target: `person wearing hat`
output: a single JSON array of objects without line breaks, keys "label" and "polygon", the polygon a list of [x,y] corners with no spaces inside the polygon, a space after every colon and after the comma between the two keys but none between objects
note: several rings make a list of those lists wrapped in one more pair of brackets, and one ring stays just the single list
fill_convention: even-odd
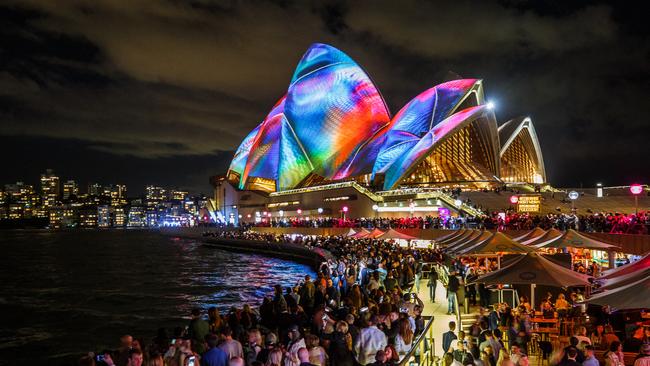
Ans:
[{"label": "person wearing hat", "polygon": [[650,366],[650,344],[643,344],[640,348],[639,354],[636,357],[634,362],[634,366]]},{"label": "person wearing hat", "polygon": [[288,329],[288,333],[287,335],[289,342],[286,348],[284,366],[299,366],[301,362],[298,356],[298,351],[302,348],[306,348],[305,342],[301,335],[299,327],[296,325],[291,325]]},{"label": "person wearing hat", "polygon": [[276,348],[277,340],[277,336],[272,332],[265,335],[264,346],[265,347],[260,350],[257,355],[256,360],[266,364],[268,357],[272,350]]}]

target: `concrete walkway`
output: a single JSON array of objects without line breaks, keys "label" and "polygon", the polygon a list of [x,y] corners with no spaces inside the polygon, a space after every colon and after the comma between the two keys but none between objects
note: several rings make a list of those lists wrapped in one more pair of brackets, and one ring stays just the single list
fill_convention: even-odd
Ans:
[{"label": "concrete walkway", "polygon": [[[451,321],[456,321],[456,315],[447,315],[448,304],[446,296],[446,289],[439,281],[436,290],[435,303],[429,302],[429,289],[426,285],[428,281],[424,279],[420,281],[420,286],[418,296],[424,303],[424,308],[423,315],[430,316],[434,316],[434,321],[432,325],[435,344],[435,356],[442,357],[443,353],[442,346],[442,335],[449,330],[447,325]],[[457,324],[457,331],[460,325]]]}]

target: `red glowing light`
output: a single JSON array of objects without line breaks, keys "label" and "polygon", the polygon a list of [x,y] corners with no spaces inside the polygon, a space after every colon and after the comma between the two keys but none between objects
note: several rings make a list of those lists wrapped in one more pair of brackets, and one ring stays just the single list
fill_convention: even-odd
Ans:
[{"label": "red glowing light", "polygon": [[633,184],[631,185],[630,186],[630,192],[635,195],[641,194],[643,192],[643,188],[642,185],[638,184]]},{"label": "red glowing light", "polygon": [[348,210],[349,210],[347,206],[343,206],[342,210],[344,211],[342,212],[348,212]]},{"label": "red glowing light", "polygon": [[509,200],[511,204],[517,204],[519,200],[519,197],[515,195],[511,196],[510,196]]}]

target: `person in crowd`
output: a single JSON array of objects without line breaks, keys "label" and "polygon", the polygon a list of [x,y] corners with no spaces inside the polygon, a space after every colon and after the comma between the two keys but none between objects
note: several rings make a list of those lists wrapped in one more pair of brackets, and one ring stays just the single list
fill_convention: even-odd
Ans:
[{"label": "person in crowd", "polygon": [[245,363],[244,359],[240,357],[234,357],[230,359],[229,362],[228,366],[246,366]]},{"label": "person in crowd", "polygon": [[229,357],[227,353],[219,347],[218,348],[219,339],[216,334],[212,333],[206,337],[206,341],[208,350],[202,355],[200,363],[201,366],[228,366]]},{"label": "person in crowd", "polygon": [[563,293],[560,293],[555,303],[555,308],[558,314],[558,316],[564,318],[568,314],[570,307],[570,306]]},{"label": "person in crowd", "polygon": [[515,343],[511,346],[510,353],[510,359],[515,366],[519,366],[521,360],[525,355],[522,351],[522,349],[520,345]]},{"label": "person in crowd", "polygon": [[594,353],[595,348],[591,345],[586,345],[584,350],[585,358],[583,362],[582,361],[582,366],[599,366],[599,362],[595,357],[595,351]]},{"label": "person in crowd", "polygon": [[386,334],[377,328],[378,319],[376,315],[372,315],[367,321],[367,327],[361,329],[358,338],[355,343],[354,348],[357,362],[362,365],[367,365],[373,361],[377,352],[384,349],[387,344],[387,339]]},{"label": "person in crowd", "polygon": [[429,292],[430,302],[435,303],[435,299],[437,284],[439,276],[437,270],[433,267],[432,266],[430,273],[429,271],[429,276],[428,280],[427,285]]},{"label": "person in crowd", "polygon": [[639,353],[635,358],[634,365],[632,366],[650,366],[650,344],[643,344],[640,348]]},{"label": "person in crowd", "polygon": [[445,353],[449,352],[452,342],[452,341],[457,339],[457,337],[455,333],[456,323],[452,321],[448,323],[449,330],[443,334],[442,341],[442,348]]},{"label": "person in crowd", "polygon": [[386,364],[392,366],[396,366],[398,365],[400,361],[400,357],[395,349],[393,345],[389,344],[384,348],[384,351],[386,359]]},{"label": "person in crowd", "polygon": [[414,332],[412,328],[408,318],[402,318],[398,320],[398,332],[395,338],[394,345],[397,352],[401,359],[404,355],[410,351],[414,337]]},{"label": "person in crowd", "polygon": [[202,318],[201,309],[199,308],[194,308],[191,312],[191,320],[188,326],[188,335],[192,341],[193,351],[199,354],[205,353],[205,337],[209,334],[210,330],[210,326],[207,321]]},{"label": "person in crowd", "polygon": [[283,353],[281,349],[282,348],[275,348],[268,354],[268,358],[265,364],[265,366],[281,366],[282,364]]},{"label": "person in crowd", "polygon": [[386,360],[386,355],[384,351],[382,350],[380,350],[376,353],[375,357],[375,361],[373,363],[367,364],[370,366],[383,366],[387,365]]},{"label": "person in crowd", "polygon": [[569,348],[566,354],[566,359],[562,360],[562,362],[560,362],[559,366],[581,366],[581,362],[580,364],[576,359],[579,351],[575,348]]},{"label": "person in crowd", "polygon": [[299,366],[317,366],[310,362],[310,354],[308,350],[308,349],[303,347],[298,350],[297,355],[297,356],[299,360]]},{"label": "person in crowd", "polygon": [[284,356],[284,366],[300,366],[300,361],[298,357],[298,351],[302,348],[306,348],[306,345],[304,339],[301,335],[300,328],[296,325],[291,325],[288,329],[287,337],[289,342],[288,342]]},{"label": "person in crowd", "polygon": [[591,334],[590,338],[591,340],[591,344],[597,349],[604,349],[604,325],[600,324],[598,324],[594,329],[594,330]]},{"label": "person in crowd", "polygon": [[320,340],[318,336],[311,334],[305,336],[305,341],[307,346],[309,357],[309,363],[310,363],[316,366],[326,366],[327,361],[328,357],[324,348],[320,344]]},{"label": "person in crowd", "polygon": [[456,306],[457,292],[460,287],[460,283],[457,276],[457,272],[450,272],[447,286],[447,290],[448,310],[447,315],[456,314]]},{"label": "person in crowd", "polygon": [[579,346],[581,342],[585,342],[586,344],[591,345],[591,340],[587,335],[587,331],[585,326],[580,325],[576,325],[574,328],[573,332],[573,336],[579,340]]},{"label": "person in crowd", "polygon": [[514,364],[511,360],[510,355],[506,349],[501,349],[499,353],[499,356],[496,363],[496,366],[514,366]]},{"label": "person in crowd", "polygon": [[604,354],[605,362],[605,366],[624,366],[624,355],[622,350],[622,346],[621,342],[617,341],[612,341],[609,345],[608,351]]},{"label": "person in crowd", "polygon": [[620,339],[618,337],[615,333],[612,326],[608,324],[604,328],[604,334],[603,338],[602,343],[606,349],[609,349],[611,344],[614,342],[616,342],[620,343]]},{"label": "person in crowd", "polygon": [[232,330],[228,327],[223,329],[222,334],[223,340],[219,346],[228,356],[228,360],[234,357],[243,357],[243,348],[241,344],[238,340],[234,339],[233,338]]}]

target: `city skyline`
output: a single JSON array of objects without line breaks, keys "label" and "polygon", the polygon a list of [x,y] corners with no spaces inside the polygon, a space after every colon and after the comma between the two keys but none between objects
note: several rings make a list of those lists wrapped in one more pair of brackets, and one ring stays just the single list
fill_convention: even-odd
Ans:
[{"label": "city skyline", "polygon": [[[241,3],[194,6],[164,1],[138,5],[127,3],[117,6],[97,2],[88,12],[83,6],[35,1],[4,3],[0,8],[4,37],[0,103],[0,154],[13,157],[0,175],[0,181],[15,181],[17,177],[39,174],[33,163],[39,161],[64,175],[74,175],[89,181],[117,181],[120,175],[129,176],[125,184],[138,188],[149,182],[187,187],[194,192],[210,191],[206,177],[225,172],[237,144],[260,120],[279,97],[302,51],[313,42],[325,42],[345,50],[364,67],[382,93],[392,114],[422,90],[456,77],[483,78],[498,119],[528,114],[535,122],[547,163],[548,182],[559,187],[627,184],[647,180],[648,160],[641,158],[647,133],[641,103],[648,67],[644,56],[648,50],[642,16],[630,6],[593,2],[545,4],[541,3],[430,3],[420,13],[417,6],[384,4],[373,8],[367,2],[313,4],[260,2],[257,6]],[[465,20],[470,16],[474,26],[468,27]],[[101,32],[110,27],[114,32]]]}]

